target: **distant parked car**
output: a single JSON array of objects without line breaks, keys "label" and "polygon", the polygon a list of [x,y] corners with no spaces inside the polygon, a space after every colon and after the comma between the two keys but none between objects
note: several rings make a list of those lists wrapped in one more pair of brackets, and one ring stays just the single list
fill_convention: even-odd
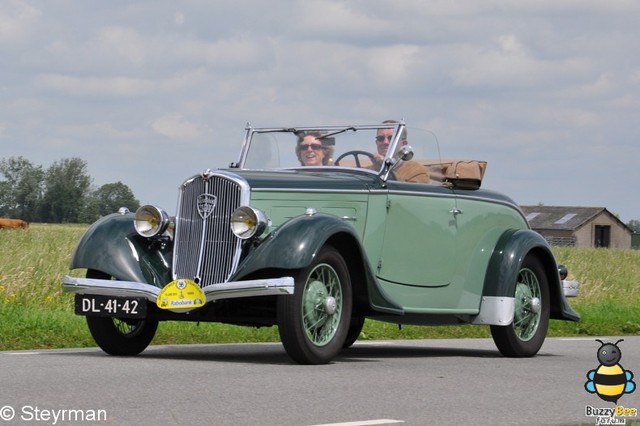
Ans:
[{"label": "distant parked car", "polygon": [[[373,125],[247,128],[238,161],[223,169],[202,171],[186,179],[179,189],[176,217],[154,205],[143,206],[134,214],[125,211],[102,218],[91,226],[78,244],[70,268],[87,268],[86,278],[64,277],[64,289],[75,294],[75,313],[85,316],[91,333],[99,347],[111,355],[137,355],[150,344],[160,321],[217,322],[250,326],[277,326],[286,352],[299,364],[326,364],[357,340],[366,318],[400,324],[425,325],[469,324],[489,325],[498,350],[508,357],[528,357],[537,354],[546,336],[549,319],[580,320],[567,302],[554,257],[543,237],[531,230],[517,205],[506,195],[480,188],[486,165],[484,161],[442,160],[432,132],[406,127],[404,122]],[[319,166],[302,167],[303,160],[314,160]]]}]

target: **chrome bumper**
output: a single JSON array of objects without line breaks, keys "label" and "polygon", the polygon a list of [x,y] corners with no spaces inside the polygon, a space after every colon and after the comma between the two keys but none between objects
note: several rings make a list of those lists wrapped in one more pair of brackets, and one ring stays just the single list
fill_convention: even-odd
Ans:
[{"label": "chrome bumper", "polygon": [[[81,278],[65,276],[63,280],[63,290],[68,293],[87,294],[121,297],[143,297],[155,304],[161,288],[159,288],[145,283],[87,278]],[[231,282],[216,284],[202,288],[208,302],[223,299],[245,297],[294,294],[294,281],[292,277],[281,277],[279,278]]]}]

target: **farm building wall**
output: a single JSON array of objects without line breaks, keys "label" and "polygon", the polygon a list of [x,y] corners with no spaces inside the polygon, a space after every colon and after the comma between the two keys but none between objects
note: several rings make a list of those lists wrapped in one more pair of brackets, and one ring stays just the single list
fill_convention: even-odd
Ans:
[{"label": "farm building wall", "polygon": [[596,247],[601,246],[598,240],[599,229],[608,227],[609,231],[609,237],[608,248],[616,248],[627,249],[631,248],[631,232],[617,220],[609,214],[603,211],[602,213],[596,216],[575,231],[574,235],[576,240],[575,247]]}]

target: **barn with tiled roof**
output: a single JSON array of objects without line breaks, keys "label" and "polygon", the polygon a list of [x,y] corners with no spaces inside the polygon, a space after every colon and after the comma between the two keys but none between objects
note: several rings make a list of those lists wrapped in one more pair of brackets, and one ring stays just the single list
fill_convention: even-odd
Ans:
[{"label": "barn with tiled roof", "polygon": [[632,230],[604,207],[540,206],[520,206],[526,217],[532,229],[540,233],[551,245],[566,245],[580,247],[631,248],[631,240]]}]

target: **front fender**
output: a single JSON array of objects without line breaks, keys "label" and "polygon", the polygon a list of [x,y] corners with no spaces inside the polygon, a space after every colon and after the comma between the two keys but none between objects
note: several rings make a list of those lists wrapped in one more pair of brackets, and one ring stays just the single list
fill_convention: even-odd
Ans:
[{"label": "front fender", "polygon": [[578,321],[580,317],[570,306],[566,300],[554,256],[546,240],[538,233],[529,229],[520,229],[518,230],[508,230],[500,237],[492,254],[486,274],[483,296],[504,297],[513,297],[515,293],[515,286],[521,266],[526,256],[530,254],[538,257],[542,261],[550,288],[551,318]]},{"label": "front fender", "polygon": [[171,253],[169,248],[162,248],[160,244],[139,236],[133,226],[134,214],[112,214],[104,217],[92,224],[77,244],[72,257],[70,265],[70,269],[83,268],[97,270],[106,273],[119,280],[147,283],[162,288],[167,283],[171,281],[170,266]]},{"label": "front fender", "polygon": [[355,290],[365,297],[373,310],[398,315],[403,313],[402,307],[392,300],[379,284],[372,271],[364,250],[361,245],[358,235],[353,226],[338,217],[327,214],[319,213],[312,215],[306,215],[297,217],[284,224],[274,231],[243,260],[235,274],[230,279],[235,280],[241,280],[246,279],[252,274],[262,271],[277,269],[290,270],[300,269],[309,266],[314,258],[325,244],[333,244],[343,255],[356,282],[353,283]]},{"label": "front fender", "polygon": [[236,272],[230,279],[238,280],[257,271],[267,269],[299,269],[308,266],[321,248],[332,235],[343,232],[358,238],[355,229],[344,221],[332,215],[319,213],[312,215],[299,216],[290,220],[269,234],[267,238],[258,245],[243,261]]}]

